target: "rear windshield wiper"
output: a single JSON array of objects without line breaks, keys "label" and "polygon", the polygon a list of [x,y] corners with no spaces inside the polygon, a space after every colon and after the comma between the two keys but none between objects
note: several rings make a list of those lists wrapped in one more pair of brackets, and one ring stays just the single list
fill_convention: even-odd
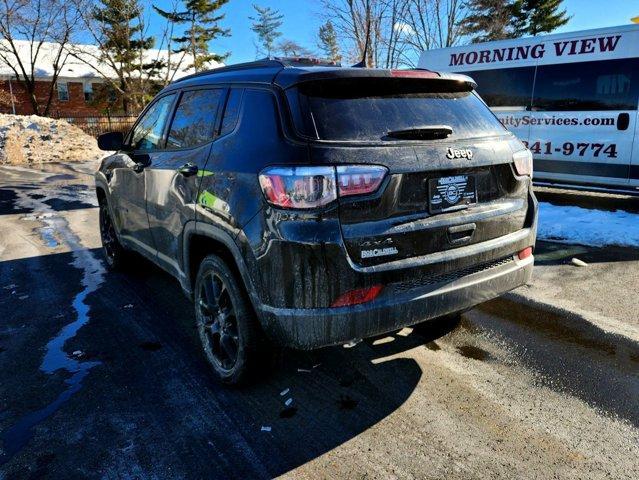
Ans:
[{"label": "rear windshield wiper", "polygon": [[427,140],[442,139],[446,138],[452,134],[453,130],[450,126],[444,125],[434,125],[430,126],[423,126],[391,131],[387,132],[387,136],[393,138],[411,140],[415,139],[418,140]]}]

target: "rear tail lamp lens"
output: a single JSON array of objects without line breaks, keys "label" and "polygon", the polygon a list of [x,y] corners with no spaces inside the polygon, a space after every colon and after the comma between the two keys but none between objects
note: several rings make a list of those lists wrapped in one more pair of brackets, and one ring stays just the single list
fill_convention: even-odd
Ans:
[{"label": "rear tail lamp lens", "polygon": [[387,168],[380,166],[355,166],[342,166],[336,168],[338,181],[339,196],[343,197],[355,195],[362,195],[374,193],[379,188],[385,177],[387,172]]},{"label": "rear tail lamp lens", "polygon": [[259,182],[268,202],[279,207],[298,209],[309,209],[321,207],[337,200],[334,167],[274,167],[265,169],[259,176]]},{"label": "rear tail lamp lens", "polygon": [[513,156],[513,160],[516,172],[520,176],[527,176],[532,177],[533,173],[533,159],[531,151],[527,149],[516,152]]},{"label": "rear tail lamp lens", "polygon": [[331,307],[340,307],[356,305],[366,303],[372,301],[380,294],[383,289],[383,285],[375,285],[370,287],[349,291],[337,298],[331,305]]},{"label": "rear tail lamp lens", "polygon": [[355,165],[351,166],[332,167],[326,166],[270,167],[262,171],[259,176],[260,185],[268,202],[273,205],[281,208],[300,209],[312,209],[322,207],[336,200],[338,196],[342,197],[374,193],[380,187],[387,173],[387,168],[379,166],[370,166]]}]

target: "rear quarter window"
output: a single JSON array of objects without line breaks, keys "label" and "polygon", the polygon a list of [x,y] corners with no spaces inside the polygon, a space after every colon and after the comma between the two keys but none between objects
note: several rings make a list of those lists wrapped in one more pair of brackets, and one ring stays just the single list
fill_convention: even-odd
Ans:
[{"label": "rear quarter window", "polygon": [[435,82],[413,81],[406,79],[360,79],[333,80],[299,85],[294,93],[298,95],[297,102],[290,103],[299,105],[300,112],[293,112],[292,116],[299,131],[309,136],[328,141],[357,141],[374,142],[397,141],[387,137],[387,132],[436,125],[447,125],[454,131],[448,140],[462,139],[503,134],[506,130],[480,99],[471,91],[454,92],[440,91]]}]

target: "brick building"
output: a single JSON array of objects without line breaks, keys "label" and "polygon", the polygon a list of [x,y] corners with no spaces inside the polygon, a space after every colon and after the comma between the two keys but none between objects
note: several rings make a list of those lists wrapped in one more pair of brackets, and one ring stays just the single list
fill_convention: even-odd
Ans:
[{"label": "brick building", "polygon": [[[92,45],[71,45],[65,48],[74,54],[68,56],[60,72],[54,88],[49,115],[63,117],[104,114],[108,103],[98,101],[99,97],[104,97],[104,90],[107,85],[103,76],[113,72],[108,66],[94,60],[100,56],[98,48]],[[26,115],[34,113],[25,86],[9,66],[0,60],[0,91],[4,101],[0,102],[0,113],[13,113]],[[36,95],[42,105],[46,103],[52,83],[53,70],[52,63],[60,48],[60,44],[44,42],[35,65]],[[16,41],[18,52],[24,66],[30,65],[30,45],[28,41]],[[193,70],[183,67],[192,64],[186,57],[178,67],[167,73],[174,79],[193,73]],[[148,50],[144,61],[166,60],[169,53],[165,50]],[[215,63],[211,68],[219,66]],[[160,75],[166,75],[165,71]]]}]

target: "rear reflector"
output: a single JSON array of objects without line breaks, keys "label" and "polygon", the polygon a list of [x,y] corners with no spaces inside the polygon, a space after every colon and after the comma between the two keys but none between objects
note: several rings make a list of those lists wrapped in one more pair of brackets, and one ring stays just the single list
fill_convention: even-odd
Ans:
[{"label": "rear reflector", "polygon": [[356,305],[366,303],[372,301],[380,294],[383,289],[383,285],[375,285],[370,287],[349,291],[337,298],[331,305],[331,307],[340,307]]},{"label": "rear reflector", "polygon": [[518,254],[517,255],[520,260],[523,260],[531,256],[533,252],[533,251],[532,247],[528,247],[518,252]]}]

